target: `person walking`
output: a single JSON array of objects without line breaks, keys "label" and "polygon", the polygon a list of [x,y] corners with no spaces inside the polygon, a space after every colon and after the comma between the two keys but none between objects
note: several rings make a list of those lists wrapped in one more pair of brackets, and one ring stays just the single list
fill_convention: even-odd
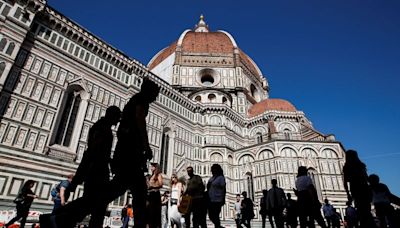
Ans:
[{"label": "person walking", "polygon": [[186,168],[189,178],[187,182],[185,194],[189,195],[192,200],[190,210],[189,212],[185,214],[185,218],[186,228],[190,228],[190,218],[192,214],[193,228],[201,227],[202,228],[206,228],[206,222],[207,206],[204,197],[205,186],[204,185],[202,179],[199,175],[194,174],[193,167],[189,166]]},{"label": "person walking", "polygon": [[54,189],[53,188],[51,193],[52,195],[54,204],[52,212],[52,214],[54,214],[56,210],[62,206],[64,206],[68,200],[68,199],[70,195],[70,191],[69,186],[72,181],[74,174],[69,174],[66,180],[62,180]]},{"label": "person walking", "polygon": [[387,227],[392,228],[400,226],[399,221],[396,221],[394,207],[390,204],[395,202],[391,199],[399,197],[392,194],[389,189],[385,184],[381,183],[378,175],[372,173],[368,178],[373,195],[372,201],[374,205],[377,216],[380,222],[380,227]]},{"label": "person walking", "polygon": [[345,221],[347,225],[347,228],[358,228],[358,222],[356,209],[353,206],[352,208],[352,203],[351,201],[347,201],[346,204],[347,206],[345,212]]},{"label": "person walking", "polygon": [[322,228],[326,228],[326,225],[324,221],[320,211],[321,205],[318,199],[317,193],[314,185],[311,178],[307,175],[308,171],[305,166],[300,166],[298,169],[298,173],[297,178],[295,183],[296,189],[293,189],[298,198],[297,203],[298,201],[298,208],[302,208],[299,211],[300,228],[310,227],[313,228],[315,227],[314,221],[315,219]]},{"label": "person walking", "polygon": [[333,228],[340,228],[340,223],[341,225],[342,219],[340,213],[336,211],[336,208],[333,208],[332,211],[333,212],[331,217],[332,227]]},{"label": "person walking", "polygon": [[254,211],[254,206],[253,201],[249,198],[247,196],[247,192],[245,191],[242,192],[243,199],[241,205],[242,221],[240,222],[248,228],[252,227],[251,226],[251,221],[254,217],[255,216]]},{"label": "person walking", "polygon": [[334,215],[333,209],[335,208],[330,204],[328,199],[325,199],[324,201],[325,203],[322,208],[324,216],[327,222],[327,227],[330,228],[332,223],[332,219]]},{"label": "person walking", "polygon": [[298,211],[297,202],[291,198],[291,194],[289,193],[287,193],[286,208],[286,226],[290,228],[296,228],[298,224],[297,218],[298,216]]},{"label": "person walking", "polygon": [[149,180],[148,186],[148,190],[147,201],[148,201],[147,208],[147,223],[149,226],[149,228],[161,228],[161,201],[160,188],[162,188],[163,183],[163,179],[161,174],[161,170],[159,164],[155,163],[151,163],[150,165],[150,169],[152,173]]},{"label": "person walking", "polygon": [[241,196],[242,195],[238,194],[236,196],[236,201],[234,203],[234,212],[235,216],[234,218],[237,228],[242,228],[241,223]]},{"label": "person walking", "polygon": [[168,213],[169,211],[169,218],[171,225],[172,228],[175,226],[178,228],[182,227],[181,221],[182,217],[179,211],[178,212],[178,207],[180,204],[181,195],[183,190],[183,186],[181,182],[180,183],[176,174],[171,175],[170,188],[171,195],[170,199],[170,203]]},{"label": "person walking", "polygon": [[267,210],[270,212],[274,219],[275,224],[277,228],[284,228],[283,211],[286,205],[286,196],[282,188],[277,187],[277,182],[276,178],[271,180],[272,188],[268,191],[267,198],[267,202],[266,207],[267,205]]},{"label": "person walking", "polygon": [[112,126],[116,125],[119,121],[121,114],[119,107],[115,106],[109,106],[106,111],[105,116],[101,118],[90,128],[88,136],[88,145],[87,149],[84,153],[75,175],[65,191],[73,191],[79,185],[84,183],[84,189],[83,196],[61,207],[54,211],[53,215],[49,216],[44,214],[40,216],[40,221],[41,227],[48,227],[51,223],[64,228],[75,227],[76,224],[81,221],[89,214],[91,214],[89,225],[91,227],[102,227],[108,203],[102,199],[106,197],[106,191],[109,187],[110,179],[110,173],[109,168],[112,145],[114,137],[112,131]]},{"label": "person walking", "polygon": [[169,198],[169,191],[164,191],[164,192],[161,197],[161,222],[162,228],[167,228],[169,224],[168,214]]},{"label": "person walking", "polygon": [[18,194],[16,199],[14,201],[16,204],[16,208],[17,212],[16,216],[9,221],[9,222],[4,225],[7,228],[13,224],[17,221],[21,219],[19,228],[23,228],[24,227],[29,213],[29,210],[34,199],[38,198],[38,197],[32,190],[33,186],[35,185],[35,181],[31,180],[27,180]]},{"label": "person walking", "polygon": [[[267,199],[268,191],[269,190],[265,189],[261,192],[263,192],[263,195],[260,200],[260,213],[262,220],[262,228],[265,228],[267,215],[269,214],[267,208]],[[274,228],[274,224],[272,222],[271,227]]]},{"label": "person walking", "polygon": [[208,215],[210,219],[213,223],[215,228],[221,228],[221,224],[219,216],[222,207],[225,203],[226,187],[226,183],[222,168],[219,164],[214,164],[211,166],[211,170],[212,176],[209,180],[207,184],[207,188],[209,200],[208,207]]},{"label": "person walking", "polygon": [[106,202],[110,202],[124,193],[129,189],[132,195],[133,212],[135,217],[134,222],[135,228],[146,228],[146,201],[147,189],[146,180],[144,174],[147,170],[147,160],[151,160],[153,156],[152,150],[149,143],[146,125],[146,117],[148,114],[150,104],[155,101],[159,93],[160,89],[157,84],[148,78],[144,78],[142,83],[140,92],[131,97],[131,98],[125,106],[123,110],[121,119],[117,134],[118,140],[111,163],[111,170],[114,176],[110,184],[107,196],[102,200]]},{"label": "person walking", "polygon": [[346,191],[349,202],[354,200],[354,202],[360,224],[361,227],[365,227],[372,228],[377,227],[372,216],[371,211],[372,193],[368,184],[368,177],[366,169],[366,165],[360,160],[356,151],[352,150],[347,150],[346,153],[345,163],[343,167],[343,175],[344,187]]},{"label": "person walking", "polygon": [[128,210],[128,204],[126,204],[121,210],[121,214],[122,228],[127,228],[128,226],[129,221]]}]

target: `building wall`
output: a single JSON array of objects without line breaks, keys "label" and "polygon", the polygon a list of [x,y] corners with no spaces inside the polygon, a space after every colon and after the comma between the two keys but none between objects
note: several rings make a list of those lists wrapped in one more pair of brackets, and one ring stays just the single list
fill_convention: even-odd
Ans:
[{"label": "building wall", "polygon": [[[30,23],[23,26],[13,16],[20,5],[16,3],[12,6],[2,0],[0,10],[0,39],[7,38],[7,44],[2,51],[0,42],[0,115],[0,209],[9,209],[23,182],[29,179],[37,180],[34,191],[40,196],[34,203],[32,208],[44,211],[51,209],[50,190],[61,179],[76,169],[84,152],[89,128],[103,115],[108,106],[117,105],[122,109],[132,95],[138,92],[143,77],[149,77],[161,86],[161,93],[150,109],[147,119],[149,140],[154,153],[153,161],[162,163],[166,180],[174,173],[184,177],[186,167],[190,165],[207,181],[211,175],[210,168],[213,163],[220,163],[224,169],[227,181],[227,203],[223,210],[223,218],[231,219],[234,196],[244,190],[250,190],[257,206],[263,189],[269,188],[271,178],[277,178],[280,186],[290,192],[294,185],[294,180],[299,164],[313,167],[321,198],[328,197],[335,202],[344,205],[345,197],[339,170],[343,162],[343,149],[340,143],[320,136],[306,141],[301,133],[304,122],[311,126],[302,112],[282,112],[272,111],[250,119],[246,117],[246,97],[242,92],[232,96],[231,105],[198,102],[183,95],[137,61],[122,54],[86,30],[40,2],[35,3],[43,8],[29,13]],[[231,86],[243,85],[243,79],[232,79],[231,74],[237,75],[238,69],[220,69],[221,83]],[[199,67],[177,67],[181,79],[192,70],[194,76]],[[111,203],[111,207],[123,205],[128,198],[126,194]],[[62,132],[65,114],[74,124]],[[72,199],[82,194],[82,188],[78,188]],[[6,52],[11,42],[15,44],[14,50]],[[276,128],[276,132],[269,129],[272,122]],[[5,6],[10,7],[8,14],[4,13]],[[69,96],[75,103],[69,105]]]}]

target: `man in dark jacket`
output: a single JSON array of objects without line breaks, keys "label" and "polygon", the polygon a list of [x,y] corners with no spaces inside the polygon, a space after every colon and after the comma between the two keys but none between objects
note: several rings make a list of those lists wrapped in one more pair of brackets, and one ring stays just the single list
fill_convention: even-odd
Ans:
[{"label": "man in dark jacket", "polygon": [[251,219],[253,219],[255,215],[254,212],[254,206],[253,201],[249,198],[247,196],[247,192],[245,191],[242,192],[243,199],[241,203],[242,224],[243,224],[248,228],[252,227],[251,226]]},{"label": "man in dark jacket", "polygon": [[111,168],[114,175],[107,200],[109,202],[121,195],[129,188],[132,195],[135,228],[139,228],[146,227],[145,216],[147,187],[144,172],[147,171],[146,160],[151,160],[153,156],[149,143],[146,127],[146,117],[148,113],[150,104],[156,100],[160,89],[156,83],[146,78],[143,81],[140,92],[131,98],[124,108],[122,116],[117,134],[118,140],[111,164]]},{"label": "man in dark jacket", "polygon": [[286,197],[284,192],[283,189],[277,186],[277,182],[276,178],[271,180],[272,188],[268,191],[267,200],[267,210],[270,212],[274,219],[275,224],[277,228],[284,228],[283,211],[286,205]]}]

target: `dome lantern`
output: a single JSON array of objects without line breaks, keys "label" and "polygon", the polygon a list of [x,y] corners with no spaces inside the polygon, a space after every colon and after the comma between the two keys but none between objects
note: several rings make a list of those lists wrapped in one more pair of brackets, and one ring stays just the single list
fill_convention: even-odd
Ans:
[{"label": "dome lantern", "polygon": [[208,26],[207,25],[204,20],[204,17],[201,13],[200,18],[200,20],[199,21],[195,27],[195,32],[209,32]]}]

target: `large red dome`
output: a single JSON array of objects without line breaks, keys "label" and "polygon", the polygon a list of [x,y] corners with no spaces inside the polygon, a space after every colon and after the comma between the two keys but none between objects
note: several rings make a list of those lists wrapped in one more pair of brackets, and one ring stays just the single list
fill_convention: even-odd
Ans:
[{"label": "large red dome", "polygon": [[158,52],[148,64],[148,68],[152,70],[174,53],[178,52],[182,55],[220,56],[225,56],[234,58],[234,60],[228,63],[228,64],[245,66],[252,74],[262,76],[262,74],[258,67],[251,58],[242,51],[237,45],[233,37],[228,32],[220,30],[212,32],[208,30],[208,26],[201,19],[200,21],[194,30],[187,30],[182,33],[177,41],[173,42],[172,44]]}]

